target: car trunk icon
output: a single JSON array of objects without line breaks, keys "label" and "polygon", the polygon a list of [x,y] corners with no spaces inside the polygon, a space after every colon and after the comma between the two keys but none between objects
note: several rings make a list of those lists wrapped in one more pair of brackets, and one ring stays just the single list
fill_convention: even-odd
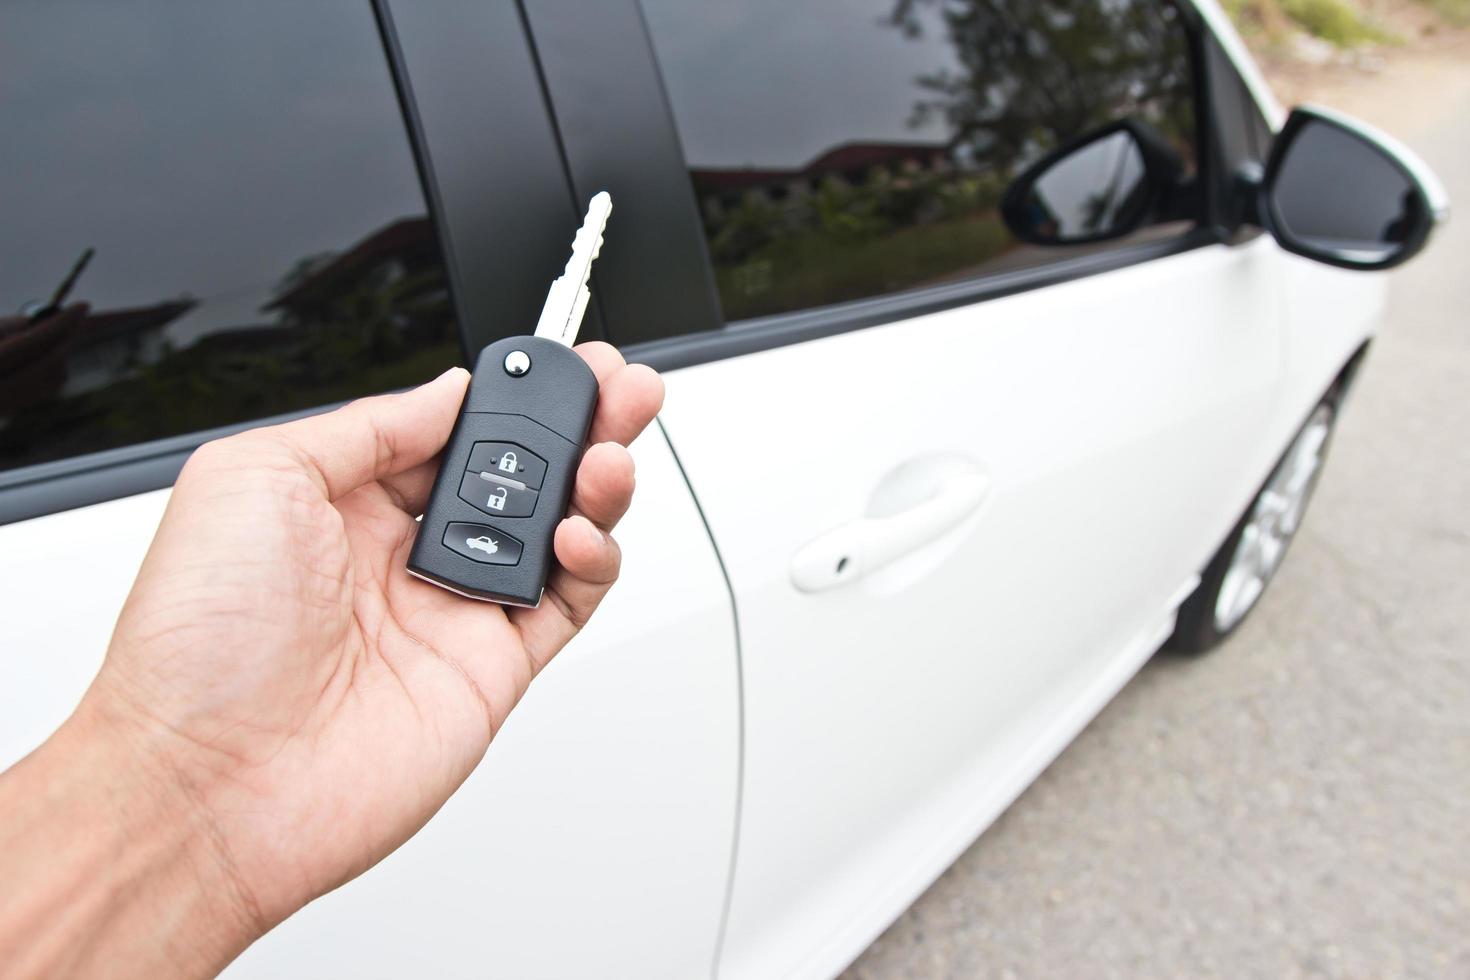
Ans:
[{"label": "car trunk icon", "polygon": [[482,535],[477,537],[467,538],[466,543],[469,548],[486,552],[488,554],[495,554],[498,550],[498,543],[487,535]]}]

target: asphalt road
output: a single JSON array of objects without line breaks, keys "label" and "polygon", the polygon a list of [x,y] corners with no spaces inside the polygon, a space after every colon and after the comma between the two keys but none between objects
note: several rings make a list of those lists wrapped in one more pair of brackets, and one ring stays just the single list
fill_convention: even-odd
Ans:
[{"label": "asphalt road", "polygon": [[1225,647],[1202,659],[1157,656],[1018,802],[845,974],[847,980],[1002,977],[1470,977],[1470,511],[1470,212],[1470,61],[1408,66],[1362,97],[1336,100],[1413,143],[1444,179],[1463,212],[1418,260],[1393,276],[1390,315],[1339,426],[1331,460],[1300,536],[1258,610]]}]

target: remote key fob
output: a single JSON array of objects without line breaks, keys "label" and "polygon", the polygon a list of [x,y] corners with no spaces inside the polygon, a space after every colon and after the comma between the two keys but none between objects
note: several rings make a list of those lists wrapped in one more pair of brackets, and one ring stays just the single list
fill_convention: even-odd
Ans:
[{"label": "remote key fob", "polygon": [[569,502],[599,392],[598,381],[581,357],[571,349],[587,305],[589,273],[600,249],[612,199],[605,191],[594,195],[563,275],[552,284],[534,335],[505,338],[486,347],[478,357],[461,411],[449,441],[406,568],[412,575],[467,597],[519,606],[538,606],[553,560],[553,536]]}]

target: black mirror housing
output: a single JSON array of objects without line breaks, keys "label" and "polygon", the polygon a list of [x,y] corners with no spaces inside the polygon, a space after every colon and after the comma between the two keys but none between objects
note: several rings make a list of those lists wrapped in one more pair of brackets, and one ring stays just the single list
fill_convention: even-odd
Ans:
[{"label": "black mirror housing", "polygon": [[1386,269],[1405,262],[1423,248],[1436,224],[1448,218],[1450,200],[1433,172],[1413,153],[1397,141],[1349,117],[1317,107],[1295,108],[1275,140],[1263,174],[1254,184],[1254,218],[1285,250],[1338,267],[1363,270]]}]

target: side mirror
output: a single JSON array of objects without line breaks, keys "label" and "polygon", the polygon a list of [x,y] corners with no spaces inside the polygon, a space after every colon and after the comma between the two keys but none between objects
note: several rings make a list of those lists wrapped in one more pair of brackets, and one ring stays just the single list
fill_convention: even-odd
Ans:
[{"label": "side mirror", "polygon": [[1448,219],[1449,199],[1438,179],[1418,157],[1392,138],[1346,116],[1315,107],[1296,107],[1277,137],[1260,184],[1256,206],[1259,222],[1285,250],[1339,267],[1368,270],[1389,268],[1408,260],[1423,247],[1436,223]]},{"label": "side mirror", "polygon": [[1184,168],[1182,161],[1165,139],[1146,125],[1132,120],[1122,120],[1097,129],[1052,151],[1025,170],[1008,187],[1000,203],[1001,216],[1010,232],[1021,241],[1048,246],[1094,243],[1122,237],[1136,230],[1156,209],[1161,197],[1177,185]]}]

